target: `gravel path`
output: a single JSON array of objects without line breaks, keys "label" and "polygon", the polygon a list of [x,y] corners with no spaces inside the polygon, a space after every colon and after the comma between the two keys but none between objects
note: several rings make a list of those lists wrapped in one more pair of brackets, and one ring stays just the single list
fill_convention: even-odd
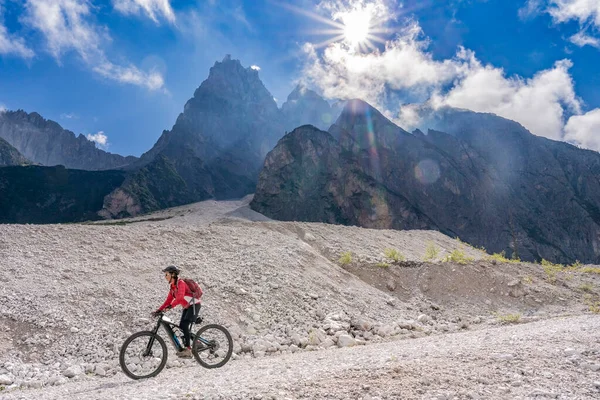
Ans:
[{"label": "gravel path", "polygon": [[121,374],[109,379],[86,378],[60,386],[38,390],[28,389],[6,394],[5,399],[35,398],[40,399],[105,399],[109,398],[132,399],[288,399],[311,398],[360,399],[528,399],[532,398],[579,399],[596,399],[600,397],[600,318],[593,316],[577,316],[550,319],[538,322],[378,344],[369,346],[308,352],[265,358],[233,361],[221,369],[207,370],[195,365],[184,368],[168,369],[156,378],[143,381],[131,381]]},{"label": "gravel path", "polygon": [[[595,266],[586,266],[589,271],[548,272],[540,265],[525,263],[504,264],[482,259],[486,254],[435,231],[388,231],[322,224],[271,221],[247,208],[250,197],[237,201],[210,201],[183,206],[130,220],[88,224],[42,225],[0,225],[0,397],[59,398],[163,398],[171,393],[186,399],[201,393],[209,398],[328,398],[477,398],[506,398],[533,397],[591,398],[598,394],[594,386],[599,380],[598,316],[589,312],[600,310],[600,270]],[[204,370],[191,361],[169,360],[168,368],[155,380],[134,383],[123,376],[118,363],[119,347],[130,334],[153,325],[145,316],[163,302],[168,289],[160,270],[175,263],[202,285],[205,322],[225,324],[234,337],[233,361],[222,370]],[[440,261],[455,249],[475,259],[466,265]],[[384,254],[390,247],[403,253],[408,262],[393,264]],[[434,262],[421,262],[427,247],[434,245],[441,251]],[[501,320],[514,319],[527,324],[512,326],[501,325]],[[351,252],[351,261],[345,265],[338,260],[344,252]],[[565,320],[556,316],[580,316]]]}]

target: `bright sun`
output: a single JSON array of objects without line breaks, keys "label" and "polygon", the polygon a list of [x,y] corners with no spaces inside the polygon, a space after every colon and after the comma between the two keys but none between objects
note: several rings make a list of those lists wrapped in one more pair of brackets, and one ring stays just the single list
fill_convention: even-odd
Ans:
[{"label": "bright sun", "polygon": [[370,13],[365,10],[356,10],[345,15],[343,19],[344,29],[344,35],[347,41],[353,46],[359,46],[367,41],[370,33],[371,16]]},{"label": "bright sun", "polygon": [[381,35],[387,35],[391,31],[384,26],[388,17],[382,17],[381,11],[373,4],[364,5],[362,1],[355,7],[349,9],[333,13],[330,19],[314,13],[292,6],[285,6],[298,13],[305,15],[321,23],[328,25],[329,27],[325,29],[315,29],[311,31],[317,34],[322,34],[329,37],[322,42],[312,44],[316,48],[324,47],[337,42],[342,42],[345,48],[354,53],[360,53],[371,50],[377,50],[376,43],[385,44],[386,42]]}]

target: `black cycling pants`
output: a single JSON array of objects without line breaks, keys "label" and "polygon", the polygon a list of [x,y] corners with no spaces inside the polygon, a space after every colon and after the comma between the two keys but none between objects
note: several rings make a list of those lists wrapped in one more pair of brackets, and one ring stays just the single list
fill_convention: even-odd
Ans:
[{"label": "black cycling pants", "polygon": [[186,309],[184,309],[181,316],[181,320],[179,326],[183,334],[183,343],[184,347],[190,347],[191,338],[191,334],[190,329],[192,324],[196,319],[198,315],[200,308],[200,303],[195,305],[191,305]]}]

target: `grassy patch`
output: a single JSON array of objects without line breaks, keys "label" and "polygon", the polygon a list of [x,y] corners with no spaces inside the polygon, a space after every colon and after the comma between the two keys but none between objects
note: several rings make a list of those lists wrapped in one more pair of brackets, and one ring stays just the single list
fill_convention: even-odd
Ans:
[{"label": "grassy patch", "polygon": [[533,282],[533,281],[532,277],[528,275],[523,278],[522,282],[526,284],[532,284]]},{"label": "grassy patch", "polygon": [[433,242],[430,241],[427,246],[425,254],[423,258],[424,261],[433,261],[437,259],[439,254],[439,250],[438,249]]},{"label": "grassy patch", "polygon": [[404,255],[397,250],[396,249],[388,248],[389,249],[385,249],[384,253],[385,257],[391,260],[396,263],[403,261],[406,259]]},{"label": "grassy patch", "polygon": [[520,322],[521,320],[521,316],[520,312],[515,314],[496,314],[496,316],[501,323],[506,324],[515,324]]},{"label": "grassy patch", "polygon": [[552,283],[556,283],[557,279],[557,273],[561,272],[564,270],[564,266],[561,264],[555,264],[544,259],[542,259],[541,264],[547,276],[549,282]]},{"label": "grassy patch", "polygon": [[387,268],[390,267],[390,264],[383,262],[381,262],[377,264],[377,267],[383,268]]},{"label": "grassy patch", "polygon": [[500,253],[495,253],[486,257],[485,260],[490,261],[495,261],[501,263],[516,263],[520,262],[520,259],[516,258],[510,259],[506,258],[505,250]]},{"label": "grassy patch", "polygon": [[593,292],[594,287],[593,285],[589,283],[586,283],[579,286],[579,289],[585,292],[589,293]]},{"label": "grassy patch", "polygon": [[456,249],[443,259],[444,262],[452,262],[460,264],[466,264],[475,260],[473,257],[466,256],[464,252],[460,250]]},{"label": "grassy patch", "polygon": [[580,272],[585,273],[600,274],[600,267],[584,267],[579,269]]},{"label": "grassy patch", "polygon": [[342,253],[338,261],[339,264],[342,265],[347,265],[351,263],[352,261],[352,256],[351,252],[346,252]]}]

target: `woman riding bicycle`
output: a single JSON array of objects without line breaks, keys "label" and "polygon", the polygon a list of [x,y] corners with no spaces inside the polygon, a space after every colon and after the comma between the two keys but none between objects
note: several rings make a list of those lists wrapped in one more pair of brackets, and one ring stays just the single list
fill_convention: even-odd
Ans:
[{"label": "woman riding bicycle", "polygon": [[179,279],[180,270],[175,266],[169,266],[162,271],[165,273],[165,279],[170,283],[170,290],[164,303],[153,313],[154,317],[164,310],[174,308],[178,305],[182,305],[183,309],[180,322],[179,327],[183,333],[183,341],[184,349],[176,353],[177,356],[184,358],[192,358],[192,353],[190,344],[191,338],[191,334],[190,329],[192,324],[197,318],[200,308],[200,299],[194,297],[194,293],[192,291],[183,279]]}]

